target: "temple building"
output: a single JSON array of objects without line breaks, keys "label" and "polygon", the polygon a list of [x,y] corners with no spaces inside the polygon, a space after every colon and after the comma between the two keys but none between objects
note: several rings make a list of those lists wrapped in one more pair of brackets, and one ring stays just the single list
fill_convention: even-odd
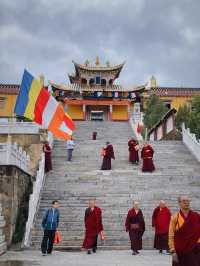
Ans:
[{"label": "temple building", "polygon": [[13,117],[14,115],[14,109],[17,97],[19,92],[20,86],[21,85],[15,84],[0,84],[0,117],[3,118],[8,119],[6,118]]},{"label": "temple building", "polygon": [[146,100],[149,96],[153,94],[157,95],[163,102],[164,105],[170,109],[176,109],[178,112],[179,107],[184,105],[185,104],[190,104],[191,102],[192,97],[196,96],[200,96],[200,87],[193,88],[191,87],[176,87],[158,86],[156,78],[153,75],[149,83],[149,88],[145,90],[144,94],[143,95]]},{"label": "temple building", "polygon": [[[124,65],[124,62],[118,65],[112,65],[107,61],[103,66],[97,56],[95,64],[91,64],[87,59],[84,64],[79,64],[73,61],[75,72],[72,74],[68,75],[69,80],[69,84],[57,84],[53,82],[49,82],[48,89],[52,91],[57,100],[62,101],[68,113],[72,118],[74,120],[100,120],[121,121],[125,121],[129,120],[130,116],[138,110],[139,102],[144,107],[150,95],[154,94],[158,96],[169,109],[175,108],[178,112],[179,107],[185,104],[190,104],[192,97],[200,95],[200,88],[178,87],[159,86],[155,77],[153,75],[147,85],[135,86],[126,87],[115,82],[119,77]],[[0,120],[15,116],[14,109],[17,96],[19,92],[20,86],[19,84],[0,84]],[[38,78],[44,86],[44,78],[42,75]]]},{"label": "temple building", "polygon": [[70,84],[68,85],[51,83],[52,88],[58,100],[63,99],[67,107],[66,110],[73,120],[101,120],[124,121],[128,120],[133,109],[134,101],[140,101],[140,92],[144,91],[145,87],[144,86],[132,87],[128,88],[121,85],[115,84],[115,80],[118,78],[125,63],[113,66],[108,61],[105,65],[101,65],[98,56],[96,59],[95,65],[91,65],[88,60],[83,64],[79,64],[73,61],[75,73],[69,76]]}]

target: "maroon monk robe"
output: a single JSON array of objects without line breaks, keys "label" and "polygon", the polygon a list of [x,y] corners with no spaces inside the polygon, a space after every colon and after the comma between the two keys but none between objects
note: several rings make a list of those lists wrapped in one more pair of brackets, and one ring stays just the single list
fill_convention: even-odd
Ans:
[{"label": "maroon monk robe", "polygon": [[45,171],[46,173],[52,170],[52,166],[51,153],[51,149],[49,145],[49,144],[46,143],[45,145],[44,143],[43,150],[45,154]]},{"label": "maroon monk robe", "polygon": [[154,248],[155,248],[159,250],[167,250],[169,249],[168,244],[168,237],[169,227],[171,216],[170,210],[167,207],[163,208],[158,207],[154,210],[152,218],[152,226],[155,227],[155,233],[154,244]]},{"label": "maroon monk robe", "polygon": [[139,209],[137,214],[134,208],[133,208],[129,210],[128,213],[126,220],[125,227],[126,227],[126,231],[129,232],[129,235],[131,243],[131,248],[133,251],[137,251],[142,249],[142,237],[145,230],[145,224],[143,214],[141,210],[140,211]]},{"label": "maroon monk robe", "polygon": [[85,237],[83,243],[83,248],[88,249],[97,248],[97,242],[98,234],[103,230],[101,210],[100,208],[95,206],[92,212],[91,208],[87,208],[85,212]]},{"label": "maroon monk robe", "polygon": [[130,139],[128,143],[129,151],[129,161],[132,163],[137,163],[139,162],[139,158],[138,151],[136,148],[138,146],[138,142],[132,139],[131,140]]},{"label": "maroon monk robe", "polygon": [[148,145],[144,147],[143,148],[141,152],[141,157],[143,160],[143,164],[142,171],[145,172],[152,172],[156,169],[155,168],[153,161],[153,156],[154,152],[153,148],[149,145]]},{"label": "maroon monk robe", "polygon": [[111,159],[115,159],[113,147],[110,143],[104,150],[105,153],[103,157],[103,161],[102,163],[101,170],[111,170]]},{"label": "maroon monk robe", "polygon": [[185,221],[178,231],[176,231],[174,235],[174,239],[175,249],[178,256],[179,264],[175,264],[173,265],[186,266],[200,266],[200,243],[197,243],[200,238],[200,215],[196,212],[190,210],[187,217],[186,218],[181,210],[178,215],[181,215]]}]

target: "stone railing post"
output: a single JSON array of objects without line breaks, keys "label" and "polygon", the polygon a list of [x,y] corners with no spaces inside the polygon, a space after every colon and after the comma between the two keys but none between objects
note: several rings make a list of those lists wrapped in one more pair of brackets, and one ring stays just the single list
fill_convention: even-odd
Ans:
[{"label": "stone railing post", "polygon": [[6,252],[7,248],[7,246],[5,240],[5,236],[3,232],[3,230],[5,226],[5,221],[3,216],[2,215],[2,207],[0,203],[0,255],[1,255]]},{"label": "stone railing post", "polygon": [[182,136],[183,142],[191,152],[196,158],[200,163],[200,141],[198,141],[195,135],[196,134],[191,133],[189,128],[186,129],[184,124],[182,124]]}]

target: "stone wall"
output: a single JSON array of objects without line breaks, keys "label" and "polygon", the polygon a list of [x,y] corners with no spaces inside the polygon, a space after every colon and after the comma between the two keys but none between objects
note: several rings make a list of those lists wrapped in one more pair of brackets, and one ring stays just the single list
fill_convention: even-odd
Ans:
[{"label": "stone wall", "polygon": [[[39,134],[27,134],[29,135],[21,134],[12,134],[11,137],[11,141],[12,143],[16,142],[19,146],[21,146],[23,150],[25,150],[30,157],[30,168],[32,173],[35,174],[37,169],[39,159],[40,159],[41,154],[42,150],[42,146],[43,146],[41,142],[43,140]],[[7,142],[8,138],[8,135],[6,134],[1,134],[0,137],[0,143],[2,143]]]},{"label": "stone wall", "polygon": [[10,246],[13,241],[16,243],[21,241],[24,233],[26,220],[27,220],[28,212],[29,196],[32,192],[32,181],[31,176],[27,174],[18,168],[14,166],[0,166],[0,202],[2,205],[2,213],[5,219],[6,223],[4,232],[6,240],[8,246]]},{"label": "stone wall", "polygon": [[0,203],[0,255],[1,255],[6,251],[7,247],[6,245],[4,232],[5,222],[4,218],[2,214],[2,207]]}]

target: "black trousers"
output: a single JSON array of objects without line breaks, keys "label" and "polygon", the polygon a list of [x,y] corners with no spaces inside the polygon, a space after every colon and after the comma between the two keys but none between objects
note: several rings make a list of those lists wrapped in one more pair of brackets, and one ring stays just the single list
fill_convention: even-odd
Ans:
[{"label": "black trousers", "polygon": [[53,249],[53,246],[55,235],[56,230],[44,230],[44,234],[43,239],[41,245],[41,250],[43,254],[47,254],[45,253],[51,254]]},{"label": "black trousers", "polygon": [[97,246],[98,238],[98,234],[95,239],[94,245],[93,246],[93,250],[97,250]]}]

